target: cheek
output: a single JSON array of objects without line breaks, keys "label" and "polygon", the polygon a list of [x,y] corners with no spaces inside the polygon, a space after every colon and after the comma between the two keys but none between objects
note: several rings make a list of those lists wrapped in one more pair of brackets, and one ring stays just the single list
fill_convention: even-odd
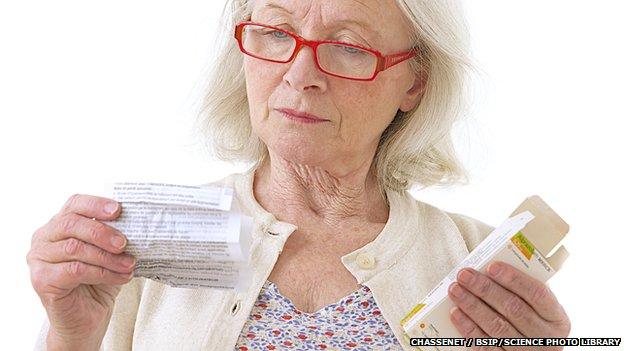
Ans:
[{"label": "cheek", "polygon": [[271,97],[276,91],[281,81],[280,68],[269,63],[246,57],[243,64],[245,74],[246,88],[252,130],[266,143],[271,143],[270,139],[275,135],[275,128],[269,119],[269,108]]},{"label": "cheek", "polygon": [[244,69],[247,94],[250,105],[252,111],[259,108],[262,105],[266,105],[269,97],[278,85],[281,80],[278,70],[270,64],[251,58],[245,58],[244,63]]},{"label": "cheek", "polygon": [[371,84],[363,84],[342,89],[341,90],[350,93],[337,100],[344,120],[342,121],[345,128],[352,130],[360,135],[363,133],[376,136],[381,134],[394,117],[398,108],[396,104],[396,93],[390,88],[388,84],[381,84],[377,82]]}]

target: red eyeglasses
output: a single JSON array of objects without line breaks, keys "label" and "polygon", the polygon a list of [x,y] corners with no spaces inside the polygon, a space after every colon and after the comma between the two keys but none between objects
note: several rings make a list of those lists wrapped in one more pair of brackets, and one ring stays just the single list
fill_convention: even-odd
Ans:
[{"label": "red eyeglasses", "polygon": [[241,52],[252,57],[276,63],[289,63],[305,45],[313,49],[316,67],[327,75],[348,79],[362,81],[373,81],[378,73],[387,69],[416,55],[417,47],[408,51],[383,56],[379,51],[358,45],[337,41],[323,40],[319,41],[307,40],[293,33],[278,27],[247,21],[235,25],[235,37],[239,45]]}]

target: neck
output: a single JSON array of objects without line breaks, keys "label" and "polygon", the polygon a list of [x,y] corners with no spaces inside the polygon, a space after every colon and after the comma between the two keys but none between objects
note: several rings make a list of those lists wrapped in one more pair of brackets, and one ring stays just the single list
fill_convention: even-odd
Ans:
[{"label": "neck", "polygon": [[271,154],[256,170],[254,182],[254,194],[257,200],[263,208],[272,213],[280,220],[297,224],[300,228],[309,225],[318,228],[321,224],[335,230],[356,224],[360,226],[367,223],[386,223],[389,213],[389,207],[377,186],[374,173],[371,169],[372,158],[364,163],[345,174],[337,174],[324,168],[295,163]]}]

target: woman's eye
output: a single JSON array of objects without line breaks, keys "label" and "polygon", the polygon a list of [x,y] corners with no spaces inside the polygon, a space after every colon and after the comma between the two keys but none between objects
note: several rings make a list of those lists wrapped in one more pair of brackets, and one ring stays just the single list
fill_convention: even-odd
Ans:
[{"label": "woman's eye", "polygon": [[289,37],[287,36],[289,35],[284,32],[275,30],[270,32],[269,33],[269,34],[279,39],[283,39]]},{"label": "woman's eye", "polygon": [[348,46],[343,46],[344,49],[347,53],[352,54],[359,54],[363,53],[363,50],[354,47]]}]

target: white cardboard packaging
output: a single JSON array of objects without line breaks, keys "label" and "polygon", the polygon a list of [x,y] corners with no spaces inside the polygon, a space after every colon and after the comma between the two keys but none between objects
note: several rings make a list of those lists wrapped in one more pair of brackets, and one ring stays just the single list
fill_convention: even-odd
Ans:
[{"label": "white cardboard packaging", "polygon": [[[418,304],[401,321],[407,342],[411,338],[463,338],[450,319],[450,310],[454,305],[447,295],[448,288],[456,279],[458,271],[466,266],[484,273],[488,264],[493,261],[503,261],[527,273],[540,281],[545,282],[559,270],[569,253],[561,246],[553,253],[547,256],[559,243],[569,231],[569,226],[537,195],[528,198],[498,227],[493,231]],[[418,346],[425,351],[441,351],[441,348],[434,346]],[[445,345],[444,350],[463,350],[466,348],[450,348]]]}]

